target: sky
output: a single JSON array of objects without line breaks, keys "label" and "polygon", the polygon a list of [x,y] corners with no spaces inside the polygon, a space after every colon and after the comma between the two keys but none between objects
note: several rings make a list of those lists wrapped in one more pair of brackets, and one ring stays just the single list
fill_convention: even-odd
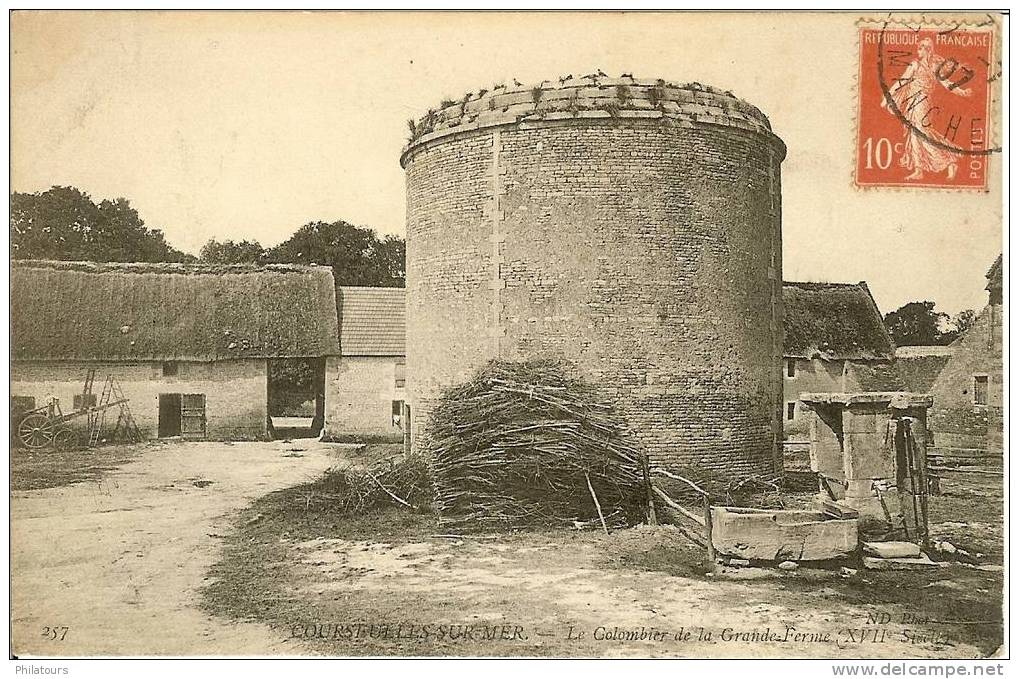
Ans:
[{"label": "sky", "polygon": [[729,90],[765,111],[789,152],[782,167],[785,280],[867,282],[883,313],[912,300],[931,299],[946,313],[984,306],[984,274],[1002,248],[1001,157],[992,157],[989,191],[964,193],[933,189],[857,189],[853,184],[858,69],[857,14],[577,13],[15,12],[11,20],[11,189],[31,193],[57,185],[74,185],[98,199],[127,197],[149,227],[162,229],[171,245],[195,254],[208,239],[253,239],[271,247],[308,222],[341,220],[402,236],[405,217],[404,175],[398,161],[407,136],[407,121],[448,98],[515,79],[527,84],[597,71],[680,82],[696,81]]}]

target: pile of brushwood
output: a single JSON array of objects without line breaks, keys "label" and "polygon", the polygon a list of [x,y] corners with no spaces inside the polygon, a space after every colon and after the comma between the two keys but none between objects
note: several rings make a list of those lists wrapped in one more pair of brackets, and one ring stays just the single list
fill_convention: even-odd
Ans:
[{"label": "pile of brushwood", "polygon": [[646,521],[648,491],[646,458],[641,450],[625,436],[622,420],[613,414],[611,407],[597,401],[594,388],[573,376],[575,370],[566,362],[534,360],[522,362],[492,361],[467,382],[446,391],[431,415],[427,446],[431,460],[439,524],[479,530],[544,525],[624,527]]},{"label": "pile of brushwood", "polygon": [[361,514],[383,506],[397,506],[417,512],[430,513],[433,494],[430,473],[427,463],[420,455],[399,455],[391,458],[377,460],[368,465],[330,471],[322,482],[313,485],[307,492],[296,497],[294,501],[308,509],[326,509],[348,514]]}]

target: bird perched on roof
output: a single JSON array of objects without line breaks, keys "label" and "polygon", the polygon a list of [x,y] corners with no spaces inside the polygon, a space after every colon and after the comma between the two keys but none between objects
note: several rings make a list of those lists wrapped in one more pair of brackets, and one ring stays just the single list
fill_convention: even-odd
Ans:
[{"label": "bird perched on roof", "polygon": [[633,75],[629,73],[622,73],[620,77],[622,78],[633,79]]},{"label": "bird perched on roof", "polygon": [[518,86],[522,86],[522,83],[516,79],[514,77],[513,81],[514,85],[520,87]]},{"label": "bird perched on roof", "polygon": [[605,73],[600,69],[598,69],[597,72],[597,76],[602,77],[608,77],[606,73]]},{"label": "bird perched on roof", "polygon": [[564,76],[561,76],[559,79],[560,85],[562,85],[566,82],[573,79],[573,75],[572,74],[568,74]]}]

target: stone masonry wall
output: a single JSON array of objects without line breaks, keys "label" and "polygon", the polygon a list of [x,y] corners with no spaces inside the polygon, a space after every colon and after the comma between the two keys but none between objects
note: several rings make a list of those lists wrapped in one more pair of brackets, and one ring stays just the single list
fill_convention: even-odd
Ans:
[{"label": "stone masonry wall", "polygon": [[[132,414],[143,436],[155,438],[158,434],[159,393],[206,394],[206,430],[208,439],[227,440],[257,440],[266,438],[267,392],[267,368],[265,359],[250,359],[212,362],[178,362],[178,376],[163,376],[160,362],[95,364],[96,376],[93,392],[99,401],[106,375],[113,374],[129,403]],[[11,395],[35,397],[37,406],[41,407],[52,397],[58,398],[64,414],[72,412],[74,396],[81,393],[88,365],[81,363],[43,362],[14,362],[11,366]],[[114,408],[107,413],[107,423],[111,428],[115,423],[120,409]],[[71,421],[72,426],[84,428],[86,424],[84,417]]]},{"label": "stone masonry wall", "polygon": [[[491,357],[559,356],[572,360],[617,408],[657,463],[675,468],[694,467],[730,474],[776,470],[783,427],[780,166],[785,150],[757,109],[717,91],[676,91],[692,100],[710,94],[713,111],[701,112],[705,100],[665,109],[655,85],[627,85],[627,91],[632,110],[582,109],[559,118],[547,109],[542,117],[462,131],[455,126],[425,136],[404,153],[408,192],[408,375],[415,432],[422,433],[430,407],[440,388],[461,380]],[[622,103],[616,84],[604,95]]]},{"label": "stone masonry wall", "polygon": [[[800,441],[809,440],[810,420],[810,412],[804,409],[798,401],[800,393],[809,393],[858,391],[859,387],[855,380],[849,379],[843,386],[843,361],[829,361],[817,358],[813,359],[795,358],[795,377],[790,378],[786,373],[785,362],[790,360],[787,356],[783,361],[784,402],[784,436],[785,440]],[[794,403],[794,419],[788,420],[788,403]]]},{"label": "stone masonry wall", "polygon": [[326,361],[326,408],[324,438],[329,440],[366,439],[391,439],[395,441],[403,441],[402,428],[393,425],[392,402],[405,400],[405,388],[396,386],[397,358],[376,356],[347,356],[343,357],[328,357]]},{"label": "stone masonry wall", "polygon": [[[978,316],[971,328],[952,345],[953,352],[930,390],[935,400],[929,417],[936,447],[967,448],[999,451],[1003,450],[1003,406],[1002,305],[987,305]],[[975,404],[973,395],[974,375],[988,375],[988,397],[986,406]]]}]

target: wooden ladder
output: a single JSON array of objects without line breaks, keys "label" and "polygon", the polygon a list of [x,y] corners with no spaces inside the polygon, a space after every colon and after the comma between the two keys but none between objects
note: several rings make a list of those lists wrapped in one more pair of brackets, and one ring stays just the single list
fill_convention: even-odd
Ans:
[{"label": "wooden ladder", "polygon": [[[90,420],[88,443],[89,448],[94,447],[99,443],[103,426],[105,422],[106,406],[108,406],[113,389],[114,381],[112,375],[108,375],[104,383],[100,399],[96,406],[96,411],[91,415]],[[92,378],[94,382],[94,370],[89,371],[93,373]]]},{"label": "wooden ladder", "polygon": [[128,399],[125,398],[121,388],[111,375],[109,378],[111,392],[116,401],[120,401],[120,411],[114,431],[114,438],[121,427],[131,442],[140,442],[142,439],[141,433],[134,419],[129,407]]},{"label": "wooden ladder", "polygon": [[81,408],[86,410],[87,429],[90,435],[95,423],[95,420],[98,415],[97,411],[91,409],[91,396],[95,379],[96,369],[90,367],[87,370],[84,382],[81,399]]}]

